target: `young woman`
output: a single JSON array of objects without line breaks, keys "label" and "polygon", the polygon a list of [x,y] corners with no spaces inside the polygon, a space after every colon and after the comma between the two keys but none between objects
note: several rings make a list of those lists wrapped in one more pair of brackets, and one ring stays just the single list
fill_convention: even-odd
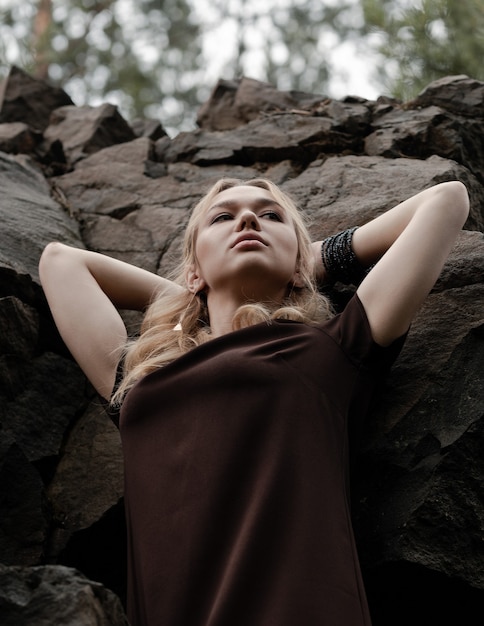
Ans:
[{"label": "young woman", "polygon": [[[348,435],[365,417],[373,392],[397,355],[416,311],[431,289],[468,214],[467,189],[459,182],[447,182],[423,191],[365,225],[312,244],[296,206],[275,185],[263,180],[246,181],[222,180],[195,207],[186,232],[184,260],[179,280],[171,281],[102,255],[54,243],[47,245],[40,262],[41,279],[54,319],[69,349],[101,396],[120,408],[120,428],[125,464],[125,499],[128,530],[128,615],[133,626],[368,626],[370,622],[350,521],[348,489]],[[330,305],[314,285],[341,279],[360,285],[342,313],[332,315]],[[139,339],[129,342],[118,309],[147,310]]]}]

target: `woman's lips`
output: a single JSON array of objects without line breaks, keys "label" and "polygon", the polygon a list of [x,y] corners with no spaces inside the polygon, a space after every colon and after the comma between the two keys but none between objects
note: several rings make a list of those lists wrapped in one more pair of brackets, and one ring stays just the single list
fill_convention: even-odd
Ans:
[{"label": "woman's lips", "polygon": [[232,247],[249,247],[252,245],[254,246],[267,245],[263,239],[256,233],[246,233],[246,234],[239,236],[235,241]]}]

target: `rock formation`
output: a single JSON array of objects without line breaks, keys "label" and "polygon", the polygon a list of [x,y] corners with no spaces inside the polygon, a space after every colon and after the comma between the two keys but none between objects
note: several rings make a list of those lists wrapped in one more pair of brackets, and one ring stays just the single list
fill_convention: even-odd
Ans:
[{"label": "rock formation", "polygon": [[98,626],[129,626],[121,602],[112,591],[105,588],[102,584],[90,581],[73,569],[61,566],[42,566],[26,568],[0,566],[0,615],[2,619],[2,626],[51,626],[55,625]]},{"label": "rock formation", "polygon": [[[192,206],[211,183],[223,176],[267,176],[291,194],[311,219],[313,236],[319,238],[351,225],[361,224],[409,196],[439,182],[458,178],[467,185],[471,199],[471,215],[435,288],[416,319],[403,352],[380,396],[362,443],[353,483],[354,516],[374,626],[440,624],[466,626],[481,624],[484,601],[484,236],[484,84],[465,76],[450,76],[430,84],[415,100],[403,103],[383,96],[374,102],[353,96],[337,101],[316,95],[280,91],[254,80],[220,81],[198,115],[198,129],[169,138],[159,123],[144,119],[128,124],[113,105],[78,107],[64,93],[13,68],[0,89],[0,563],[0,622],[7,624],[54,624],[66,605],[58,598],[72,598],[79,624],[126,624],[125,617],[106,587],[124,599],[124,548],[122,464],[118,433],[104,413],[97,398],[57,334],[39,284],[37,265],[42,248],[52,239],[106,253],[164,275],[174,269],[179,258],[181,237]],[[126,313],[127,324],[135,331],[139,317]],[[346,297],[344,288],[333,293],[337,302]]]}]

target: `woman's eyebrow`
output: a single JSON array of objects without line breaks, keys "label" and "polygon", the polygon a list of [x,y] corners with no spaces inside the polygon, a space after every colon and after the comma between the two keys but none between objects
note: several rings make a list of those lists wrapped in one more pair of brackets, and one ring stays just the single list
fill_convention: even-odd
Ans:
[{"label": "woman's eyebrow", "polygon": [[[275,205],[284,212],[284,208],[274,199],[262,197],[260,198],[256,198],[249,201],[246,203],[257,209],[265,208],[267,206],[271,206]],[[216,209],[235,209],[239,207],[243,202],[238,200],[222,200],[216,203],[209,208],[209,212]]]},{"label": "woman's eyebrow", "polygon": [[229,200],[223,200],[219,202],[218,202],[211,206],[210,205],[209,211],[222,208],[225,209],[235,208],[238,204],[237,201]]}]

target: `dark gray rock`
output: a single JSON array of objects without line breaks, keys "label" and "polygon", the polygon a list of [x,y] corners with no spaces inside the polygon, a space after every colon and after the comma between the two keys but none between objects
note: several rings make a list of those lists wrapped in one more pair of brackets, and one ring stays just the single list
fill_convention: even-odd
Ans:
[{"label": "dark gray rock", "polygon": [[403,107],[397,107],[373,119],[372,126],[375,130],[365,138],[365,152],[370,155],[379,155],[391,158],[406,156],[422,159],[435,155],[454,160],[466,167],[482,180],[482,168],[480,164],[484,156],[484,143],[482,139],[484,132],[484,118],[470,119],[463,116],[450,113],[439,107],[432,105],[424,108],[410,109]]},{"label": "dark gray rock", "polygon": [[206,103],[200,109],[197,116],[197,124],[202,128],[212,131],[224,131],[233,129],[268,113],[296,110],[309,110],[320,102],[325,97],[294,91],[280,91],[270,84],[244,77],[239,80],[219,80]]},{"label": "dark gray rock", "polygon": [[152,140],[156,140],[161,138],[167,136],[167,134],[158,120],[152,120],[154,119],[147,120],[138,118],[133,120],[130,125],[134,132],[137,137],[147,137]]},{"label": "dark gray rock", "polygon": [[465,75],[459,75],[455,76],[447,76],[436,80],[427,85],[417,97],[409,105],[414,108],[432,106],[436,106],[461,116],[467,117],[471,119],[480,118],[484,118],[484,83]]},{"label": "dark gray rock", "polygon": [[36,131],[42,131],[48,126],[51,112],[60,107],[73,104],[72,100],[62,89],[51,86],[44,81],[34,79],[18,67],[12,67],[7,77],[0,86],[0,123],[15,122],[23,122]]},{"label": "dark gray rock", "polygon": [[[44,514],[43,505],[45,496],[43,483],[38,472],[12,438],[1,427],[0,460],[0,508],[2,512],[0,519],[0,551],[2,563],[9,565],[29,565],[41,563],[44,546],[47,536],[48,524]],[[3,617],[0,608],[0,619]]]},{"label": "dark gray rock", "polygon": [[[315,240],[372,218],[415,193],[442,181],[459,180],[466,184],[471,198],[471,214],[434,289],[416,318],[403,351],[385,385],[363,437],[353,488],[355,522],[375,626],[436,623],[469,626],[484,601],[484,560],[482,482],[484,336],[484,250],[483,83],[462,76],[436,80],[410,104],[383,97],[374,102],[355,97],[336,101],[309,94],[285,93],[250,79],[228,83],[221,81],[199,116],[200,129],[169,139],[154,122],[127,125],[110,106],[55,108],[50,126],[41,134],[20,115],[0,127],[11,154],[0,154],[0,241],[0,560],[12,565],[37,565],[46,561],[73,565],[123,594],[123,525],[120,438],[56,332],[38,282],[37,264],[42,249],[51,239],[100,251],[168,276],[180,259],[181,241],[190,210],[211,184],[222,177],[269,177],[291,195],[307,214]],[[85,581],[90,603],[101,588]],[[27,616],[47,605],[26,601]],[[27,587],[32,590],[42,586],[40,569]],[[43,621],[25,623],[61,623],[53,613]],[[58,598],[66,598],[61,584]],[[95,621],[71,623],[124,623]],[[346,291],[334,295],[344,300]]]},{"label": "dark gray rock", "polygon": [[22,122],[14,122],[0,124],[0,152],[16,154],[20,153],[29,154],[33,152],[40,141],[41,134],[33,131],[28,125]]},{"label": "dark gray rock", "polygon": [[47,496],[52,505],[54,521],[62,528],[65,536],[69,537],[73,532],[89,527],[102,517],[105,512],[119,501],[123,493],[123,470],[121,446],[119,432],[112,422],[108,419],[100,403],[93,403],[70,431],[64,447],[62,456],[48,489]]},{"label": "dark gray rock", "polygon": [[342,129],[340,118],[335,123],[328,117],[314,115],[305,111],[271,113],[263,117],[257,118],[238,128],[224,132],[199,130],[191,133],[181,133],[172,141],[170,147],[163,152],[166,162],[186,161],[203,166],[221,163],[233,163],[241,165],[251,165],[258,162],[277,162],[288,159],[298,160],[305,165],[322,153],[360,152],[363,145],[361,138],[349,131],[349,127]]},{"label": "dark gray rock", "polygon": [[136,139],[134,132],[118,111],[117,107],[107,103],[97,107],[83,107],[67,106],[56,109],[51,116],[49,125],[44,132],[45,143],[48,147],[55,142],[60,142],[69,162],[74,163],[88,155],[108,146]]},{"label": "dark gray rock", "polygon": [[0,274],[5,270],[14,270],[17,274],[28,276],[38,284],[38,261],[42,250],[49,241],[58,240],[75,245],[82,245],[79,236],[79,227],[76,221],[64,211],[62,207],[51,197],[51,189],[39,168],[31,161],[21,155],[15,157],[0,152],[0,193],[2,197],[0,208],[1,233],[0,264]]},{"label": "dark gray rock", "polygon": [[87,626],[129,626],[120,602],[115,595],[98,583],[89,580],[73,569],[59,566],[50,566],[26,568],[0,566],[0,616],[3,626]]},{"label": "dark gray rock", "polygon": [[414,194],[438,183],[450,180],[461,180],[468,188],[471,198],[471,213],[465,228],[478,229],[484,225],[484,190],[481,183],[466,169],[453,161],[434,156],[425,159],[393,158],[347,155],[349,156],[336,156],[314,161],[299,175],[282,184],[282,188],[293,196],[310,218],[313,237],[319,238],[354,225],[361,225]]}]

